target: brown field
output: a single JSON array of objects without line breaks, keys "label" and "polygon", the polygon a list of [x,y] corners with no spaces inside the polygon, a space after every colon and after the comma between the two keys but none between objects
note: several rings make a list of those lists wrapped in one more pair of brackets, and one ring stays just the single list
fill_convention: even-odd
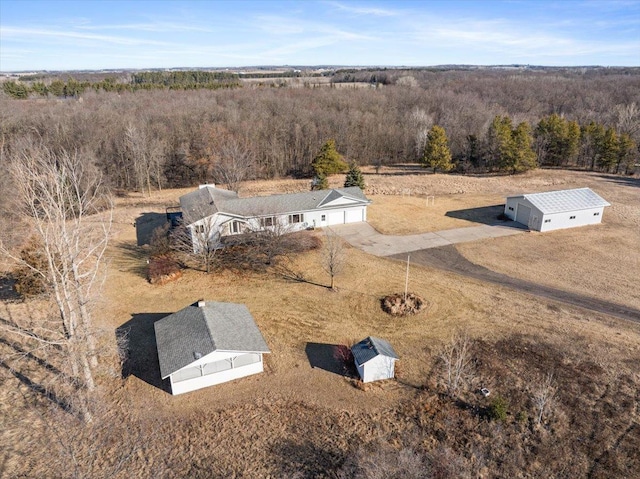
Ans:
[{"label": "brown field", "polygon": [[[319,266],[319,251],[300,254],[288,266],[306,279],[302,282],[288,280],[275,270],[264,274],[186,271],[180,280],[159,287],[145,280],[146,247],[137,247],[134,221],[162,211],[186,190],[171,190],[146,198],[119,198],[107,280],[96,318],[109,339],[123,325],[131,328],[133,372],[122,384],[109,375],[101,378],[107,404],[128,419],[130,431],[149,421],[158,425],[142,450],[127,464],[125,477],[331,477],[358,453],[358,443],[374,449],[382,441],[392,451],[408,447],[427,456],[433,469],[445,444],[467,459],[476,477],[509,477],[509,466],[487,461],[485,465],[473,462],[467,441],[438,433],[436,425],[458,418],[450,427],[467,431],[474,447],[499,451],[522,450],[520,477],[553,477],[562,457],[548,461],[521,445],[530,440],[548,457],[580,450],[568,468],[577,477],[606,477],[607,468],[618,460],[615,471],[640,472],[640,465],[632,459],[640,440],[637,363],[640,359],[640,326],[428,268],[412,267],[409,289],[429,301],[428,309],[415,317],[393,318],[380,311],[380,297],[404,289],[404,264],[349,249],[346,271],[337,278],[337,293],[326,288],[329,279]],[[467,226],[492,219],[485,209],[447,217],[447,213],[501,204],[506,194],[583,186],[590,186],[614,205],[604,211],[604,225],[543,234],[534,233],[459,245],[458,250],[472,261],[507,274],[640,308],[640,183],[575,172],[539,171],[516,177],[468,177],[416,174],[384,169],[377,175],[370,171],[365,176],[371,196],[370,222],[383,233],[404,234]],[[271,347],[263,374],[173,398],[161,388],[153,335],[152,322],[199,299],[246,303]],[[512,401],[513,414],[504,429],[438,399],[433,367],[440,347],[460,328],[477,340],[476,385],[483,384]],[[0,448],[5,450],[0,467],[8,476],[63,475],[60,461],[45,461],[40,436],[48,433],[39,416],[26,407],[27,388],[14,375],[2,373]],[[352,380],[317,368],[312,370],[305,349],[308,343],[342,344],[362,339],[369,334],[389,340],[401,357],[398,380],[379,383],[364,391]],[[515,419],[516,407],[526,408],[526,376],[553,370],[562,383],[561,406],[544,430],[528,429]],[[242,195],[307,189],[306,179],[247,183]],[[0,303],[0,317],[29,314],[39,303]],[[114,463],[115,450],[124,446],[116,440],[96,456],[107,465]],[[588,435],[597,422],[599,430],[583,445],[574,445],[576,434]],[[617,441],[620,457],[606,455],[607,448]],[[426,206],[423,195],[436,195],[435,206]],[[593,421],[581,417],[586,407],[593,408]],[[471,403],[479,401],[470,389],[463,397]],[[603,407],[620,408],[601,416]],[[15,363],[15,368],[27,368],[25,361]],[[428,412],[434,400],[439,412]],[[410,188],[411,196],[396,194]],[[343,181],[334,176],[332,187]]]}]

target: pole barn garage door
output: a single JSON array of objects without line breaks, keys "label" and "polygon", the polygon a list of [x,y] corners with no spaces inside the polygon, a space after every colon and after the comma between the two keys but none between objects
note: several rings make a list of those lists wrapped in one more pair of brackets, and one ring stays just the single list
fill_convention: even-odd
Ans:
[{"label": "pole barn garage door", "polygon": [[522,204],[518,204],[517,209],[516,222],[520,223],[526,226],[528,226],[531,210],[531,208],[526,206]]}]

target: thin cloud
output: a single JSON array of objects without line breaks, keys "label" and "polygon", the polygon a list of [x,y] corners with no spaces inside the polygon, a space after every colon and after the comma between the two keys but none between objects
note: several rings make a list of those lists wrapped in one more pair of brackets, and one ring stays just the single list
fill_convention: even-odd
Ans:
[{"label": "thin cloud", "polygon": [[27,28],[4,27],[0,35],[4,38],[18,39],[27,42],[32,42],[35,37],[45,37],[54,39],[65,40],[69,39],[98,41],[122,45],[167,45],[167,43],[148,39],[118,36],[100,35],[88,33],[47,29]]},{"label": "thin cloud", "polygon": [[199,26],[179,23],[163,22],[155,22],[151,23],[142,23],[120,24],[92,25],[77,25],[76,28],[84,30],[89,30],[93,31],[100,30],[130,30],[154,32],[181,31],[211,32],[211,29]]},{"label": "thin cloud", "polygon": [[355,6],[351,5],[347,5],[337,2],[326,2],[330,5],[336,8],[341,11],[357,15],[367,15],[379,17],[388,17],[401,15],[399,11],[392,10],[375,7]]}]

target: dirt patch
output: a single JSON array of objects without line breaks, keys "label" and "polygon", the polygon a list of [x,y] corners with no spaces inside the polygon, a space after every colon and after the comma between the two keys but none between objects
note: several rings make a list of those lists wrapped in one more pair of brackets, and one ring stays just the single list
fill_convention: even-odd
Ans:
[{"label": "dirt patch", "polygon": [[381,299],[381,308],[388,314],[395,316],[405,316],[418,314],[421,311],[426,308],[427,302],[419,296],[413,293],[403,294],[405,293],[395,293],[397,294],[387,295]]}]

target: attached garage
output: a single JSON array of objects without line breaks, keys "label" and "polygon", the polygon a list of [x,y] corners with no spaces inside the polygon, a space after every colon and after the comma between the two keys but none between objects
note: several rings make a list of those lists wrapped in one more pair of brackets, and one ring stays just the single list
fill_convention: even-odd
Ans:
[{"label": "attached garage", "polygon": [[344,224],[344,211],[340,210],[336,211],[327,211],[326,215],[327,219],[327,225],[329,226],[333,225]]},{"label": "attached garage", "polygon": [[345,210],[345,223],[352,223],[365,221],[364,217],[364,208],[360,207],[361,208],[357,208],[349,209]]},{"label": "attached garage", "polygon": [[507,197],[504,214],[511,219],[526,226],[531,230],[542,231],[547,231],[601,223],[604,209],[609,203],[589,188],[578,188],[580,189],[563,190],[540,193],[525,194]]}]

